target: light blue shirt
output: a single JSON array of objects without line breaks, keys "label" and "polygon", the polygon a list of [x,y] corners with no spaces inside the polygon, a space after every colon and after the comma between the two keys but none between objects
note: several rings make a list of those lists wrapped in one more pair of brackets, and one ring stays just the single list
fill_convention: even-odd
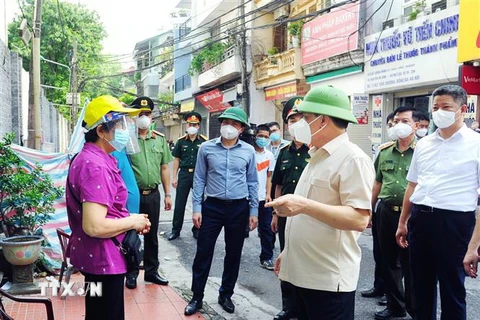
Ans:
[{"label": "light blue shirt", "polygon": [[193,212],[197,213],[201,212],[203,197],[203,193],[207,197],[212,197],[224,200],[232,200],[248,198],[249,202],[251,216],[258,216],[258,179],[257,174],[254,148],[250,145],[240,140],[234,146],[227,148],[221,143],[221,138],[218,138],[202,143],[197,156],[193,186]]},{"label": "light blue shirt", "polygon": [[110,154],[117,159],[118,163],[118,167],[120,171],[121,176],[126,186],[128,193],[127,204],[126,204],[128,212],[134,214],[139,213],[140,195],[138,187],[132,167],[125,150],[124,148],[121,152],[115,151]]},{"label": "light blue shirt", "polygon": [[266,148],[269,151],[274,155],[275,161],[277,160],[281,147],[282,148],[286,145],[290,143],[290,141],[282,139],[279,145],[277,146],[273,146],[271,142]]}]

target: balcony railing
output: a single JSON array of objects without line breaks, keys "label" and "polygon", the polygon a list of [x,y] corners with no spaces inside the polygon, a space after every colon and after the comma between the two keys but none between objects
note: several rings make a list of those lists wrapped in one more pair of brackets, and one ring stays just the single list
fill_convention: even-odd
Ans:
[{"label": "balcony railing", "polygon": [[232,45],[226,49],[221,58],[217,63],[213,64],[209,64],[205,63],[203,66],[202,71],[202,73],[211,69],[215,67],[235,55],[235,45]]},{"label": "balcony railing", "polygon": [[[280,75],[285,73],[292,72],[296,74],[296,76],[301,78],[301,70],[299,58],[298,54],[295,49],[291,49],[265,58],[260,62],[255,64],[255,67],[257,75],[257,81],[268,78],[275,75]],[[297,64],[295,63],[297,59]]]}]

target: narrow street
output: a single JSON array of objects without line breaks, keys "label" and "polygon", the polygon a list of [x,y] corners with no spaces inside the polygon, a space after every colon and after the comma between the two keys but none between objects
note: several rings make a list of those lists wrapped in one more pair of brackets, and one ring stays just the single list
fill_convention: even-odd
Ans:
[{"label": "narrow street", "polygon": [[[256,231],[251,232],[249,238],[245,239],[242,262],[233,301],[236,305],[235,313],[232,315],[225,312],[217,302],[218,291],[221,281],[223,266],[224,248],[223,231],[219,236],[211,271],[204,298],[204,314],[207,319],[215,319],[262,320],[271,319],[281,309],[281,301],[279,281],[273,272],[260,267],[259,260],[260,241]],[[189,199],[186,212],[184,225],[181,236],[177,239],[171,242],[166,239],[171,228],[173,210],[167,212],[161,211],[159,231],[162,235],[159,242],[160,268],[170,281],[170,285],[187,300],[191,297],[191,269],[196,249],[196,242],[190,230],[192,226],[191,217],[191,200]],[[371,232],[368,228],[359,239],[363,255],[360,276],[357,293],[355,319],[360,320],[373,319],[374,312],[383,310],[384,307],[378,306],[375,299],[369,299],[361,297],[359,291],[370,288],[373,282],[373,271],[374,267],[373,258]],[[478,279],[466,279],[468,319],[480,319],[478,312],[480,305],[480,284]],[[279,245],[277,241],[275,252],[275,257],[279,252]],[[172,188],[172,194],[175,195],[175,189]]]}]

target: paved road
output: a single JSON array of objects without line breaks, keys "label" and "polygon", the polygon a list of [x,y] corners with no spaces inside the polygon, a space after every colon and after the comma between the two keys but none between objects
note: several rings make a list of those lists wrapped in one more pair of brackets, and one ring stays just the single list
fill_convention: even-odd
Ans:
[{"label": "paved road", "polygon": [[[223,231],[219,236],[204,300],[208,306],[206,316],[212,319],[236,319],[240,320],[271,319],[281,309],[281,302],[279,282],[273,272],[259,267],[260,240],[255,229],[245,241],[240,272],[233,300],[237,307],[233,315],[224,312],[216,301],[220,284],[223,267],[224,248]],[[191,295],[190,287],[191,283],[191,268],[196,249],[196,241],[192,236],[190,229],[192,225],[191,218],[191,201],[189,201],[185,216],[185,222],[181,237],[174,241],[169,242],[166,238],[170,232],[173,210],[169,212],[162,211],[160,221],[160,246],[161,270],[169,279],[172,286],[188,300]],[[362,251],[362,261],[360,278],[358,286],[359,291],[371,287],[373,279],[373,262],[371,238],[370,230],[366,230],[362,235],[359,241]],[[467,279],[468,319],[480,319],[480,280]],[[373,313],[382,310],[383,307],[377,306],[374,299],[363,299],[357,291],[355,319],[361,320],[373,319]],[[279,254],[277,242],[275,256]]]}]

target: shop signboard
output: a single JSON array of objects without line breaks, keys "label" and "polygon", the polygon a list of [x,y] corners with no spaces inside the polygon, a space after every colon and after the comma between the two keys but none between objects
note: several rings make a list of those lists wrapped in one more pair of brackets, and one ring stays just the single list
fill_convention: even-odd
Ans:
[{"label": "shop signboard", "polygon": [[365,90],[370,93],[383,92],[408,88],[452,82],[458,80],[458,66],[456,62],[459,19],[459,5],[428,15],[392,28],[386,29],[381,32],[365,37]]},{"label": "shop signboard", "polygon": [[218,89],[214,89],[203,94],[199,95],[196,97],[204,107],[208,109],[209,112],[212,112],[221,111],[231,106],[229,103],[223,103],[223,92]]},{"label": "shop signboard", "polygon": [[479,95],[480,93],[480,67],[476,67],[471,65],[461,65],[460,68],[460,85],[465,89],[468,94],[472,94]]},{"label": "shop signboard", "polygon": [[372,98],[372,132],[371,137],[372,145],[380,145],[382,141],[382,132],[383,120],[382,116],[383,102],[383,95],[374,95],[370,98]]},{"label": "shop signboard", "polygon": [[352,94],[351,98],[351,102],[352,110],[354,115],[357,120],[358,124],[368,124],[368,115],[369,95],[367,94]]},{"label": "shop signboard", "polygon": [[302,53],[302,65],[306,65],[318,61],[357,49],[358,47],[358,35],[359,21],[360,1],[349,4],[333,9],[330,13],[322,15],[309,22],[305,23],[302,29],[302,43],[301,47]]},{"label": "shop signboard", "polygon": [[291,97],[297,95],[297,87],[296,82],[292,83],[265,89],[265,100],[267,101],[279,99],[280,100]]}]

